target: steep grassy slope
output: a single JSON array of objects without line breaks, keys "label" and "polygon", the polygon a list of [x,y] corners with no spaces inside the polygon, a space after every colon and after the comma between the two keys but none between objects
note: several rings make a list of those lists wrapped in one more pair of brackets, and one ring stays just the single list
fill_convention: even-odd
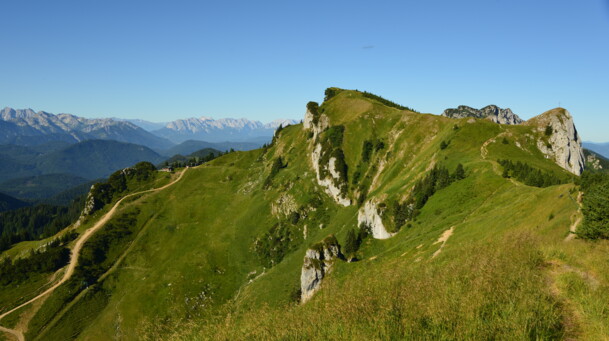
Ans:
[{"label": "steep grassy slope", "polygon": [[[300,125],[285,127],[269,148],[228,154],[189,171],[174,187],[133,200],[120,211],[135,218],[129,237],[109,246],[103,275],[79,296],[69,293],[77,287],[66,287],[47,298],[29,322],[26,337],[42,339],[94,339],[407,339],[424,335],[429,339],[532,339],[569,338],[598,339],[607,335],[609,245],[603,242],[592,244],[577,239],[565,241],[578,217],[577,191],[570,175],[538,151],[537,140],[544,137],[531,126],[501,126],[485,120],[453,119],[395,109],[355,91],[338,91],[318,109],[330,127],[345,126],[341,140],[330,134],[341,129],[332,128],[317,135]],[[355,262],[336,261],[331,273],[324,278],[320,290],[308,303],[298,305],[302,259],[308,247],[333,233],[342,244],[349,229],[358,228],[358,216],[364,203],[374,204],[387,228],[398,233],[385,240],[365,239]],[[466,177],[434,192],[414,219],[399,227],[391,208],[394,202],[407,202],[415,184],[437,166],[445,167],[452,173],[462,163]],[[319,185],[312,157],[316,145],[331,138],[344,155],[347,181],[343,195],[353,204],[340,205]],[[568,183],[545,188],[531,187],[503,175],[498,159],[519,161],[553,175]],[[368,153],[366,140],[375,147]]]}]

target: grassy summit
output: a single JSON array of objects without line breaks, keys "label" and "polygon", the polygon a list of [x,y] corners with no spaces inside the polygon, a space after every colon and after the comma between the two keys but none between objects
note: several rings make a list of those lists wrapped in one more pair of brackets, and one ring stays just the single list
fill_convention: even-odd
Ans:
[{"label": "grassy summit", "polygon": [[[609,243],[590,244],[580,240],[564,241],[579,216],[576,189],[572,175],[541,154],[536,144],[545,134],[531,125],[508,126],[473,118],[454,119],[419,113],[363,93],[333,88],[329,98],[317,108],[318,119],[329,126],[316,136],[301,124],[283,128],[268,148],[231,153],[189,170],[175,186],[130,201],[118,214],[114,227],[128,220],[128,232],[109,239],[105,257],[99,264],[102,275],[84,284],[90,288],[79,297],[83,284],[58,290],[40,305],[28,308],[21,320],[27,322],[27,338],[139,339],[409,339],[425,335],[430,339],[542,339],[577,337],[597,340],[607,334]],[[306,249],[333,234],[342,246],[350,230],[359,229],[358,217],[365,204],[373,205],[387,230],[396,235],[383,240],[364,238],[353,262],[337,260],[312,300],[299,305],[300,274]],[[319,143],[322,166],[333,162],[340,191],[351,205],[339,204],[319,183],[311,155]],[[562,185],[530,186],[505,172],[498,160],[510,160],[561,180]],[[9,316],[0,323],[18,325],[19,316]],[[332,177],[333,168],[321,169]],[[425,195],[423,205],[415,205]]]}]

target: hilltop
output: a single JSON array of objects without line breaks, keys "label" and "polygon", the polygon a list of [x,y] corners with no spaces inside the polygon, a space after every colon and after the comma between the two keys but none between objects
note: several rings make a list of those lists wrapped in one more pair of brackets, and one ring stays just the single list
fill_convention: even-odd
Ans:
[{"label": "hilltop", "polygon": [[[368,93],[330,88],[323,103],[307,103],[303,123],[278,129],[271,144],[257,150],[232,152],[180,174],[180,180],[160,191],[134,196],[116,208],[110,222],[86,242],[74,277],[55,290],[49,297],[1,319],[0,325],[26,331],[25,338],[134,339],[407,339],[425,335],[432,339],[519,339],[602,338],[606,321],[602,308],[609,306],[607,267],[609,245],[602,240],[594,245],[570,237],[581,221],[578,198],[579,155],[583,155],[572,117],[565,109],[554,109],[519,125],[498,124],[485,118],[452,118],[421,113]],[[84,232],[125,194],[111,198],[97,212],[85,215],[74,231]],[[158,171],[147,186],[159,187],[178,175]],[[29,292],[21,288],[16,297],[34,298],[36,290],[31,283]],[[3,312],[17,305],[5,296],[0,302]],[[46,283],[53,272],[45,272],[36,283]],[[28,247],[17,244],[11,254]]]}]

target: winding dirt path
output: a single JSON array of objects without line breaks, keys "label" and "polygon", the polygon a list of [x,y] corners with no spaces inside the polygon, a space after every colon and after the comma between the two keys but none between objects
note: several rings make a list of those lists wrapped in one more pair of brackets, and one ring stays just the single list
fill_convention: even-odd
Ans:
[{"label": "winding dirt path", "polygon": [[21,341],[25,341],[23,334],[19,331],[6,328],[0,326],[0,332],[4,332],[13,335],[17,340]]},{"label": "winding dirt path", "polygon": [[579,191],[577,199],[576,202],[578,206],[578,209],[576,213],[577,217],[575,221],[571,224],[569,231],[569,233],[565,239],[565,241],[569,241],[574,239],[576,236],[577,227],[579,226],[583,218],[583,215],[581,211],[582,207],[582,200],[583,192]]},{"label": "winding dirt path", "polygon": [[[65,282],[69,280],[74,273],[75,269],[78,264],[78,260],[82,249],[87,240],[96,232],[100,229],[113,217],[121,203],[125,200],[134,196],[163,190],[171,186],[180,181],[188,169],[188,166],[180,174],[177,179],[161,187],[133,193],[125,196],[115,203],[115,205],[78,239],[72,250],[70,261],[62,278],[56,283],[45,291],[26,302],[0,315],[0,320],[23,307],[26,306],[52,292]],[[24,340],[23,335],[20,331],[5,328],[0,326],[0,331],[6,332],[16,336],[20,341]]]}]

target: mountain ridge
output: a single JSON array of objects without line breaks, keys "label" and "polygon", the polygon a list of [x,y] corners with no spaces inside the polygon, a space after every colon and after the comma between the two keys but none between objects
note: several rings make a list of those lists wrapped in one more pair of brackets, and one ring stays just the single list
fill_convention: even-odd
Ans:
[{"label": "mountain ridge", "polygon": [[605,158],[609,158],[609,142],[601,143],[590,142],[584,141],[583,144],[584,148],[586,148],[599,154],[605,157]]},{"label": "mountain ridge", "polygon": [[453,118],[458,118],[471,117],[488,119],[496,123],[503,124],[520,124],[525,121],[512,112],[510,108],[502,109],[495,105],[489,105],[480,109],[476,109],[465,105],[461,105],[456,108],[450,108],[445,110],[441,115],[442,116]]},{"label": "mountain ridge", "polygon": [[[131,200],[83,246],[78,276],[55,291],[40,307],[28,307],[27,337],[49,338],[112,339],[119,329],[123,338],[180,339],[415,339],[423,334],[431,338],[494,339],[508,336],[515,339],[560,339],[574,336],[572,314],[561,302],[572,302],[571,308],[594,322],[607,319],[595,309],[580,310],[579,304],[607,304],[606,278],[594,276],[599,292],[591,289],[586,280],[596,264],[606,264],[606,244],[589,248],[581,241],[565,241],[565,236],[578,227],[579,207],[573,173],[539,149],[539,141],[558,151],[563,139],[551,140],[552,135],[566,135],[559,131],[569,127],[566,119],[548,135],[546,121],[567,117],[556,111],[523,125],[501,125],[486,119],[455,119],[403,110],[349,90],[341,90],[320,104],[308,103],[304,122],[278,131],[271,144],[248,152],[233,152],[191,169],[169,189]],[[81,233],[98,224],[96,219],[115,206],[113,201],[99,213],[82,220]],[[178,172],[156,172],[153,179],[167,184]],[[583,323],[576,325],[590,335],[599,337],[601,329]],[[552,181],[530,182],[516,172],[525,169],[532,178],[542,176]],[[13,314],[1,322],[7,327],[19,318]],[[579,277],[582,290],[567,290]]]},{"label": "mountain ridge", "polygon": [[170,122],[163,128],[154,130],[153,133],[172,141],[175,143],[181,143],[188,140],[199,140],[209,142],[223,142],[228,140],[234,142],[244,142],[250,139],[264,137],[271,138],[274,132],[280,125],[285,126],[297,123],[297,121],[292,119],[279,119],[265,124],[259,121],[242,118],[239,119],[229,118],[214,119],[204,116],[199,118],[194,118],[181,119]]},{"label": "mountain ridge", "polygon": [[53,141],[62,141],[74,143],[90,139],[103,139],[145,145],[151,148],[162,149],[170,147],[173,143],[148,132],[132,123],[113,120],[109,118],[97,119],[89,119],[70,114],[53,114],[43,111],[36,112],[31,109],[14,109],[6,106],[0,113],[0,144],[35,145]]}]

